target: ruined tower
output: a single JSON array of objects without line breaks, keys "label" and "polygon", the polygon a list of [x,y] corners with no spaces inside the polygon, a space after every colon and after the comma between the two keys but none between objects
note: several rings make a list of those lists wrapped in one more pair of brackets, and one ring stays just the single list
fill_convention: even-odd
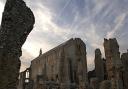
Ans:
[{"label": "ruined tower", "polygon": [[116,39],[114,38],[115,39],[111,39],[107,40],[109,39],[104,39],[104,46],[106,61],[106,65],[108,77],[109,81],[110,79],[112,84],[112,89],[122,89],[123,88],[122,85],[123,87],[122,82],[122,77],[121,79],[122,73],[122,67],[123,67],[120,57],[119,46]]},{"label": "ruined tower", "polygon": [[123,65],[124,69],[123,74],[123,79],[124,89],[128,89],[128,52],[125,52],[127,53],[123,53],[121,56],[121,58]]},{"label": "ruined tower", "polygon": [[99,82],[103,81],[104,79],[104,62],[102,58],[102,55],[100,49],[96,49],[95,52],[95,67],[96,77],[98,78]]},{"label": "ruined tower", "polygon": [[2,19],[0,31],[0,89],[16,89],[17,82],[19,74],[20,66],[20,60],[19,58],[22,54],[21,48],[25,41],[28,35],[31,31],[33,28],[34,23],[35,21],[34,16],[31,10],[28,8],[23,0],[7,0],[5,6]]}]

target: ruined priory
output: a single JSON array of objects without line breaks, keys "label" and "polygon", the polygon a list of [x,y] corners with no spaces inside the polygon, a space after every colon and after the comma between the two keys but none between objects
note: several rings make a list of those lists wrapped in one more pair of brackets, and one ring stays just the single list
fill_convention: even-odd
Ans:
[{"label": "ruined priory", "polygon": [[18,87],[18,89],[128,89],[128,75],[127,77],[128,71],[128,52],[124,53],[123,53],[120,58],[119,46],[116,39],[115,38],[109,39],[104,39],[104,44],[105,58],[102,58],[102,55],[100,49],[96,49],[95,52],[95,61],[94,59],[95,65],[95,69],[92,71],[87,72],[87,68],[86,47],[85,43],[79,38],[73,38],[58,46],[43,54],[42,53],[41,49],[38,57],[31,61],[31,66],[24,71],[20,73],[20,77]]},{"label": "ruined priory", "polygon": [[0,89],[128,89],[128,52],[121,54],[120,54],[119,50],[119,46],[117,40],[114,38],[108,39],[104,39],[104,44],[105,58],[102,58],[102,54],[99,48],[98,50],[98,47],[95,51],[95,69],[91,71],[88,72],[87,69],[86,46],[84,42],[79,38],[73,38],[43,54],[42,53],[41,49],[38,57],[31,61],[31,64],[29,68],[19,74],[20,66],[21,62],[20,61],[20,57],[22,54],[21,48],[24,43],[25,42],[27,37],[33,28],[34,22],[35,24],[35,19],[32,11],[28,8],[23,0],[7,0],[3,14],[0,30]]}]

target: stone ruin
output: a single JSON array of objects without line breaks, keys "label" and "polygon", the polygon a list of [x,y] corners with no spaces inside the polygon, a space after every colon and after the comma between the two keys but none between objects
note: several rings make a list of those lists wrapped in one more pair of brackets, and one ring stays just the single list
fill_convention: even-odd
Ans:
[{"label": "stone ruin", "polygon": [[3,14],[0,30],[0,89],[17,89],[16,86],[18,82],[18,78],[19,74],[20,66],[21,63],[19,58],[22,54],[21,48],[25,41],[28,35],[31,31],[33,28],[33,26],[35,21],[34,16],[31,10],[28,8],[23,0],[7,0],[6,3]]},{"label": "stone ruin", "polygon": [[[18,89],[128,89],[128,76],[127,78],[128,70],[128,51],[127,53],[123,53],[121,57],[120,58],[119,46],[116,39],[104,39],[104,45],[105,55],[106,59],[102,58],[102,55],[100,49],[96,49],[95,52],[95,61],[94,59],[95,64],[95,68],[93,71],[89,71],[87,75],[86,49],[84,42],[79,38],[74,38],[76,39],[71,39],[68,41],[43,54],[42,53],[41,49],[38,57],[31,61],[31,66],[23,72],[20,75],[19,83],[18,85]],[[27,74],[30,77],[26,77]]]},{"label": "stone ruin", "polygon": [[100,82],[104,81],[106,78],[106,66],[105,68],[106,62],[104,58],[102,58],[102,55],[100,49],[96,49],[95,52],[95,57],[94,61],[95,65],[95,69],[92,71],[91,71],[88,73],[90,85],[92,89],[99,89],[100,85]]},{"label": "stone ruin", "polygon": [[[87,69],[86,52],[86,47],[84,43],[81,39],[77,38],[73,39],[71,39],[64,43],[43,54],[42,55],[40,50],[40,55],[35,59],[31,61],[31,65],[29,69],[26,70],[20,74],[20,78],[19,82],[18,89],[29,89],[26,87],[30,86],[34,88],[28,88],[31,89],[88,89],[88,82]],[[29,73],[29,78],[26,77],[27,70]],[[20,88],[23,87],[25,88]]]},{"label": "stone ruin", "polygon": [[96,49],[95,52],[95,69],[96,75],[99,81],[100,82],[104,80],[104,60],[102,59],[102,55],[100,49]]},{"label": "stone ruin", "polygon": [[20,75],[19,77],[20,61],[19,58],[22,54],[21,48],[25,41],[28,35],[31,31],[33,27],[35,21],[34,16],[32,12],[26,5],[24,1],[20,0],[7,0],[3,14],[2,23],[1,22],[0,33],[0,89],[128,89],[128,52],[124,53],[123,53],[120,58],[119,46],[117,41],[115,38],[111,39],[104,39],[105,60],[102,56],[100,49],[96,49],[95,52],[95,68],[94,70],[87,73],[87,67],[86,48],[85,43],[79,38],[71,39],[64,43],[47,52],[43,54],[41,49],[38,57],[31,61],[31,66],[24,71],[20,73]]},{"label": "stone ruin", "polygon": [[128,52],[124,53],[121,55],[121,60],[123,64],[123,69],[124,67],[123,71],[122,75],[123,74],[122,76],[123,80],[124,89],[128,89]]},{"label": "stone ruin", "polygon": [[102,58],[101,54],[100,49],[96,49],[95,52],[95,61],[94,59],[95,65],[95,69],[93,71],[89,71],[88,73],[90,86],[91,86],[91,89],[128,89],[128,75],[127,77],[128,73],[128,52],[122,54],[120,58],[119,46],[117,41],[116,38],[111,38],[113,39],[104,39],[104,47],[105,55],[105,59]]},{"label": "stone ruin", "polygon": [[122,73],[123,69],[123,64],[120,57],[119,46],[116,39],[115,38],[113,39],[108,39],[110,40],[104,39],[104,46],[106,61],[106,67],[108,78],[108,80],[110,80],[112,85],[112,89],[123,89]]}]

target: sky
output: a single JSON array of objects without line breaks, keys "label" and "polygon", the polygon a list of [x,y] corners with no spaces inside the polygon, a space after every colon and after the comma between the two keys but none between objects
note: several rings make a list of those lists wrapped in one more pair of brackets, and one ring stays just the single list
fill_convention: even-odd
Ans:
[{"label": "sky", "polygon": [[[126,52],[128,47],[128,17],[128,0],[24,0],[26,3],[32,10],[35,16],[36,24],[35,22],[34,28],[28,37],[25,43],[22,48],[23,54],[21,58],[22,63],[21,70],[22,71],[30,65],[30,61],[32,60],[39,55],[39,51],[41,47],[42,49],[43,54],[44,53],[49,50],[66,41],[70,39],[71,38],[80,38],[85,42],[86,46],[87,54],[88,70],[92,70],[94,67],[94,52],[96,48],[100,48],[104,57],[104,51],[103,44],[104,38],[117,38],[117,40],[120,46],[120,52]],[[1,19],[3,10],[5,3],[6,0],[0,0],[0,21]]]}]

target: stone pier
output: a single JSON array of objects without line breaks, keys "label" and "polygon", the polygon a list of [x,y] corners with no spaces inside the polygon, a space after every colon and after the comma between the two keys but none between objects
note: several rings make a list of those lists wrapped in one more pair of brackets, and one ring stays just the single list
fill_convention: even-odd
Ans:
[{"label": "stone pier", "polygon": [[18,82],[19,71],[20,69],[20,59],[19,59],[22,54],[21,48],[24,43],[25,42],[28,35],[31,31],[33,28],[33,26],[35,21],[34,16],[31,10],[28,8],[23,0],[7,0],[5,6],[2,19],[0,31],[0,89],[16,89],[16,86]]},{"label": "stone pier", "polygon": [[122,74],[123,69],[123,65],[121,60],[120,57],[119,46],[116,39],[114,38],[112,39],[104,39],[104,47],[106,59],[106,66],[108,78],[108,80],[110,80],[112,85],[112,89],[123,89]]},{"label": "stone pier", "polygon": [[123,76],[123,81],[124,89],[128,89],[128,52],[125,53],[124,52],[121,56],[121,58],[123,65],[124,69],[123,71],[123,75],[122,78]]},{"label": "stone pier", "polygon": [[99,82],[103,81],[104,79],[104,74],[105,76],[104,71],[104,61],[102,57],[102,55],[100,49],[96,49],[95,52],[95,67],[96,77],[98,78]]}]

